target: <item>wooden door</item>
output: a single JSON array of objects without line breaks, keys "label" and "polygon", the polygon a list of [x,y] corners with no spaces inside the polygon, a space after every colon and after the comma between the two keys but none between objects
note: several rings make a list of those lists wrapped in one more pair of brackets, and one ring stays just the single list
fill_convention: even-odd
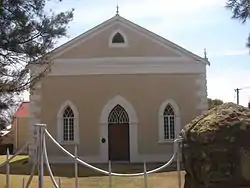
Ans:
[{"label": "wooden door", "polygon": [[128,161],[130,160],[129,143],[129,124],[127,123],[121,123],[117,124],[109,124],[109,131],[108,129],[109,135],[109,160],[114,161]]}]

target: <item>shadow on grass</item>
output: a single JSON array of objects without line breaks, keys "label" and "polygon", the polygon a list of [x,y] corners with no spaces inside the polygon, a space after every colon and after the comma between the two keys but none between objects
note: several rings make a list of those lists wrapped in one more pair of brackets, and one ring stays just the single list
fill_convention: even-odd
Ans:
[{"label": "shadow on grass", "polygon": [[[28,158],[17,160],[15,161],[10,163],[10,173],[13,175],[30,175],[32,166],[32,165],[33,164],[28,162]],[[135,163],[131,164],[127,163],[115,163],[113,164],[112,165],[112,172],[123,173],[134,173],[143,172],[143,164],[141,163]],[[50,164],[54,176],[62,177],[66,177],[70,178],[74,177],[74,165],[73,163],[71,164]],[[103,174],[95,171],[87,167],[83,166],[79,164],[78,167],[78,177],[89,177],[106,176]],[[151,170],[159,167],[164,164],[162,163],[148,163],[147,166],[147,170]],[[159,172],[164,172],[175,171],[176,169],[176,163],[173,163],[171,166],[164,169]],[[108,171],[108,164],[93,164],[94,166],[102,169]],[[6,172],[6,167],[1,167],[0,170],[0,174],[5,174]],[[44,167],[44,175],[47,176],[49,175],[46,165]],[[35,171],[35,175],[37,175],[37,168]]]}]

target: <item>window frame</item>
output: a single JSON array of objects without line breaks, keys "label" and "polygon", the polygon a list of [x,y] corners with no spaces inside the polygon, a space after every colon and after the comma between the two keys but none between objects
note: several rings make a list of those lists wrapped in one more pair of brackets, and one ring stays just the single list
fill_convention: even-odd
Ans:
[{"label": "window frame", "polygon": [[[128,42],[127,37],[123,31],[119,29],[116,30],[110,35],[109,40],[109,47],[111,48],[116,47],[114,48],[119,47],[128,47]],[[122,36],[124,40],[124,43],[115,43],[111,42],[113,41],[113,37],[118,33],[120,33]]]},{"label": "window frame", "polygon": [[[71,107],[70,106],[66,106],[66,108],[64,110],[62,120],[63,118],[62,122],[63,126],[62,124],[63,130],[62,129],[63,133],[63,141],[65,142],[69,142],[74,141],[75,136],[74,132],[75,128],[75,116],[73,111]],[[71,114],[66,114],[66,115],[65,117],[66,110],[68,110],[69,108]],[[72,130],[70,129],[73,129],[73,136],[72,134]],[[72,136],[73,138],[70,137]],[[66,137],[67,139],[64,138]]]},{"label": "window frame", "polygon": [[[57,139],[60,144],[65,145],[72,145],[79,144],[79,114],[77,109],[75,105],[70,101],[66,101],[66,102],[62,104],[58,112],[57,117]],[[64,140],[64,119],[63,115],[67,107],[70,107],[73,112],[74,116],[74,136],[73,134],[74,139],[72,140]]]},{"label": "window frame", "polygon": [[[125,43],[125,40],[123,36],[120,32],[116,32],[112,39],[112,43],[115,44],[121,44]],[[118,41],[120,42],[114,41],[116,36],[117,37],[120,37],[118,38],[120,39],[116,38],[116,40],[120,40]],[[121,40],[123,41],[120,41]]]},{"label": "window frame", "polygon": [[129,122],[129,116],[126,110],[119,104],[117,104],[111,111],[108,117],[108,123],[111,124],[117,124],[122,123],[120,124],[126,123],[124,124],[129,124],[130,120]]},{"label": "window frame", "polygon": [[[174,140],[175,138],[176,139],[180,132],[181,124],[180,113],[178,105],[171,99],[166,99],[161,105],[159,110],[158,119],[158,124],[159,122],[158,129],[159,134],[158,137],[158,143],[173,143]],[[164,115],[164,112],[168,104],[169,105],[172,107],[172,108],[174,112],[174,137],[175,135],[174,139],[170,139],[165,139],[165,127],[164,120],[166,115]]]}]

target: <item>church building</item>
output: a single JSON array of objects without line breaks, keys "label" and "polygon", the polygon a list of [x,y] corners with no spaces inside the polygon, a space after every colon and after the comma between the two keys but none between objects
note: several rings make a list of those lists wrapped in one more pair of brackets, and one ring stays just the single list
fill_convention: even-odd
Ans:
[{"label": "church building", "polygon": [[[173,141],[178,135],[183,126],[199,115],[203,114],[208,108],[206,78],[206,67],[209,63],[206,57],[201,57],[146,29],[128,20],[117,14],[117,15],[64,44],[52,51],[49,56],[53,62],[49,73],[35,85],[35,89],[30,95],[30,110],[31,118],[30,125],[31,131],[34,124],[39,123],[46,124],[49,132],[59,143],[73,154],[75,145],[78,147],[78,156],[89,163],[106,163],[110,160],[114,162],[165,162],[173,155]],[[48,156],[51,162],[67,162],[71,160],[48,139],[46,139]],[[30,69],[32,74],[36,74],[40,68],[34,66]],[[30,155],[34,154],[31,148]]]}]

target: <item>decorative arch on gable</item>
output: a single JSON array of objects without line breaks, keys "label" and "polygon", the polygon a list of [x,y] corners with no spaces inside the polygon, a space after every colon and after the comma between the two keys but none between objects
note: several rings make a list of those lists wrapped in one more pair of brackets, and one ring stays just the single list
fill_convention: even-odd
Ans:
[{"label": "decorative arch on gable", "polygon": [[128,42],[126,34],[121,30],[119,29],[117,30],[116,30],[110,35],[109,42],[109,46],[112,47],[124,47],[128,46]]},{"label": "decorative arch on gable", "polygon": [[76,106],[75,107],[74,103],[68,100],[64,102],[60,107],[57,114],[57,138],[60,143],[65,144],[78,144],[79,142],[79,113]]},{"label": "decorative arch on gable", "polygon": [[122,34],[118,32],[113,36],[112,41],[112,43],[125,43],[125,40]]},{"label": "decorative arch on gable", "polygon": [[159,134],[159,142],[170,142],[174,140],[178,135],[179,134],[181,125],[180,124],[180,110],[178,106],[175,102],[175,101],[171,99],[166,99],[161,105],[159,109],[158,116],[159,120],[158,118],[159,126],[158,125]]}]

